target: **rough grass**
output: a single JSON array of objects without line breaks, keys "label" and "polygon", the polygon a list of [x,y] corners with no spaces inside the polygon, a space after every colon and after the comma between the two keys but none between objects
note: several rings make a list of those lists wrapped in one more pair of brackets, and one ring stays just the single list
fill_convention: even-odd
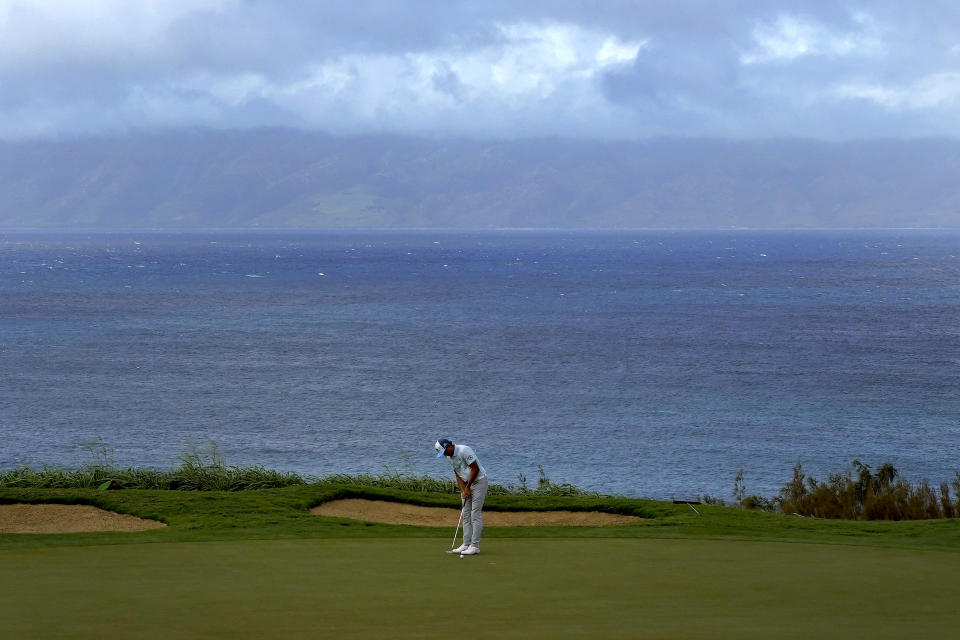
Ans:
[{"label": "rough grass", "polygon": [[[32,546],[244,539],[371,537],[435,537],[437,528],[367,523],[310,515],[309,508],[327,500],[351,497],[400,501],[429,506],[459,507],[457,495],[401,491],[394,489],[325,483],[316,483],[271,489],[231,492],[140,490],[100,491],[93,489],[0,489],[0,504],[13,502],[89,504],[113,511],[156,519],[170,525],[164,529],[132,534],[0,535],[0,549],[21,546]],[[488,510],[595,510],[643,517],[637,524],[608,527],[546,527],[488,528],[485,537],[624,538],[695,538],[791,541],[930,549],[960,550],[960,519],[950,519],[905,522],[826,520],[707,505],[698,506],[700,517],[686,506],[659,501],[617,497],[506,496],[489,496],[484,507]],[[453,518],[448,528],[439,529],[448,537],[457,523]]]},{"label": "rough grass", "polygon": [[[407,494],[404,501],[428,506],[451,503],[460,491],[452,479],[409,475],[389,470],[382,474],[334,475],[318,479],[263,468],[227,466],[213,444],[206,450],[193,450],[181,456],[181,464],[167,471],[139,468],[117,469],[101,460],[74,470],[51,468],[37,470],[27,467],[0,472],[0,489],[121,489],[236,492],[300,486],[338,486],[385,491],[385,499],[391,499],[392,492]],[[847,472],[832,474],[825,483],[805,475],[800,464],[795,465],[792,476],[775,499],[746,494],[742,469],[736,476],[734,486],[734,504],[751,510],[776,511],[787,514],[832,519],[867,520],[914,520],[952,518],[960,514],[960,473],[952,480],[953,496],[948,483],[942,481],[936,489],[925,480],[913,485],[902,477],[892,464],[884,463],[874,473],[869,466],[855,460]],[[523,498],[575,498],[608,500],[600,510],[627,509],[613,512],[632,514],[626,501],[613,508],[614,498],[549,480],[541,465],[536,487],[528,487],[523,477],[519,486],[490,484],[487,499],[502,498],[501,509],[525,509]],[[723,506],[723,500],[704,495],[703,502]]]},{"label": "rough grass", "polygon": [[[456,495],[460,492],[457,483],[450,477],[439,479],[429,476],[414,476],[389,470],[382,475],[363,474],[353,475],[341,474],[324,477],[320,481],[345,485],[391,489],[409,492],[434,493]],[[539,477],[535,488],[527,487],[525,479],[521,477],[521,484],[508,486],[492,483],[488,487],[488,496],[503,496],[572,497],[603,497],[599,493],[581,489],[566,483],[555,483],[547,477],[542,465],[538,465]]]}]

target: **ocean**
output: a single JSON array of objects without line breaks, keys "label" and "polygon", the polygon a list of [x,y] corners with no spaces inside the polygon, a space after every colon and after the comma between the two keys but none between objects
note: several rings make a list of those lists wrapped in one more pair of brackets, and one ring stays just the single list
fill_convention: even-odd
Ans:
[{"label": "ocean", "polygon": [[450,475],[448,464],[433,457],[433,441],[442,436],[475,448],[493,483],[536,486],[540,467],[552,481],[604,492],[656,498],[732,497],[734,475],[742,468],[747,492],[770,496],[789,480],[795,463],[822,480],[858,459],[874,466],[890,460],[911,480],[950,481],[960,463],[960,231],[369,231],[0,233],[0,468],[82,465],[102,446],[116,466],[171,467],[187,452],[215,443],[229,465],[257,465],[314,476],[360,472]]}]

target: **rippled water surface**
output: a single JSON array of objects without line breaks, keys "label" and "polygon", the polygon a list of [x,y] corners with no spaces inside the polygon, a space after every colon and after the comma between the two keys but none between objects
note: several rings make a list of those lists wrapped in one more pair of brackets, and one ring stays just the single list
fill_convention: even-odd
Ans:
[{"label": "rippled water surface", "polygon": [[254,464],[315,475],[360,471],[448,474],[448,465],[432,458],[432,442],[441,435],[475,446],[494,482],[517,484],[520,473],[535,483],[538,463],[554,481],[631,495],[685,498],[709,494],[729,499],[736,471],[743,467],[748,491],[770,495],[788,479],[795,461],[822,478],[857,458],[873,464],[890,459],[910,477],[947,481],[960,466],[960,233],[940,231],[754,232],[421,232],[0,234],[0,467],[82,464],[90,458],[88,443],[102,436],[117,465],[171,466],[187,448],[215,440],[230,464]]}]

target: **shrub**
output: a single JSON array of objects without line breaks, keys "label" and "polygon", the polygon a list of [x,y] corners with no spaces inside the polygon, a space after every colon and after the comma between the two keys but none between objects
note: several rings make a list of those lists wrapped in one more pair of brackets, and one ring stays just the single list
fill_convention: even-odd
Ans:
[{"label": "shrub", "polygon": [[757,495],[746,495],[741,501],[741,506],[745,509],[752,510],[773,511],[776,507],[775,501],[765,497]]},{"label": "shrub", "polygon": [[[891,462],[884,462],[874,474],[870,466],[855,459],[847,472],[830,475],[825,484],[805,475],[799,462],[794,467],[792,479],[782,488],[776,501],[784,513],[825,518],[875,520],[907,520],[930,519],[956,516],[960,510],[952,501],[947,483],[941,483],[937,491],[925,479],[915,486],[901,477],[899,472]],[[956,473],[953,485],[960,493],[960,473]]]}]

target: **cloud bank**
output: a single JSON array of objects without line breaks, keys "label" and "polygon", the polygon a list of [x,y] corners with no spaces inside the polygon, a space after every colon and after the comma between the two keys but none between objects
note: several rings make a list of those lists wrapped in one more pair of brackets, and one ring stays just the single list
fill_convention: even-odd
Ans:
[{"label": "cloud bank", "polygon": [[447,1],[318,3],[245,0],[88,0],[79,4],[52,0],[0,0],[0,138],[7,140],[108,134],[172,127],[290,127],[335,133],[374,133],[503,138],[546,136],[621,139],[667,136],[852,138],[958,136],[960,127],[960,5],[944,2],[730,2],[574,1],[484,2]]}]

